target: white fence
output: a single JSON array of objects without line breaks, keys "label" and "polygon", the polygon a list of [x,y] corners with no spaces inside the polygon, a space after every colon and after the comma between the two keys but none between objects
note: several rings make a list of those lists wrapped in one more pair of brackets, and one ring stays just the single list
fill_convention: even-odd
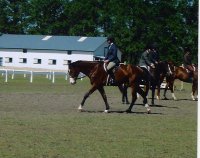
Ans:
[{"label": "white fence", "polygon": [[34,78],[34,76],[39,75],[45,75],[47,79],[51,80],[53,84],[54,82],[55,84],[55,76],[58,75],[63,75],[65,80],[67,80],[68,76],[67,72],[53,71],[37,71],[27,70],[23,70],[7,69],[0,69],[0,72],[4,78],[4,81],[7,82],[8,82],[9,75],[11,75],[11,79],[14,79],[16,74],[23,74],[25,79],[28,75],[29,76],[29,80],[31,84],[32,83]]}]

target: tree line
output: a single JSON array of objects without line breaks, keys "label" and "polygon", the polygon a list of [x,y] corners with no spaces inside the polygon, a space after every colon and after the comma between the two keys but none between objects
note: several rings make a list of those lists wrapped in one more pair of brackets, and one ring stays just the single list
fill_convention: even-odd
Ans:
[{"label": "tree line", "polygon": [[32,34],[55,35],[78,36],[107,36],[112,35],[115,39],[116,43],[123,54],[123,60],[136,65],[147,43],[154,42],[158,44],[160,56],[162,60],[169,60],[176,61],[177,64],[181,64],[183,57],[183,51],[185,47],[189,47],[192,51],[194,62],[197,63],[198,49],[198,0],[118,0],[38,0],[0,0],[0,33],[5,34]]}]

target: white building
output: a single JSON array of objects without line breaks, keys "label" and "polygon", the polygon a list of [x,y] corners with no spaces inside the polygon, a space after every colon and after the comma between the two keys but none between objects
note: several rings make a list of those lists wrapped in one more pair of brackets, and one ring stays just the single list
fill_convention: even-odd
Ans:
[{"label": "white building", "polygon": [[[12,67],[29,68],[37,68],[55,70],[67,70],[67,64],[79,60],[85,60],[90,61],[97,60],[106,55],[107,51],[108,43],[107,45],[106,37],[91,37],[69,36],[57,36],[35,35],[22,35],[4,34],[0,36],[0,66]],[[121,53],[122,52],[118,51],[118,56],[121,60]]]}]

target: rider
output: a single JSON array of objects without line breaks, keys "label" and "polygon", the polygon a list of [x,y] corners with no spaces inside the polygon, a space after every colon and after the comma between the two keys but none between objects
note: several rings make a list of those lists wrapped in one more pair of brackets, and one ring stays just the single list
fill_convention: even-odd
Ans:
[{"label": "rider", "polygon": [[150,56],[150,61],[153,62],[154,65],[157,65],[159,63],[160,59],[159,54],[157,50],[157,43],[153,43],[150,47],[152,52],[151,52],[149,56]]},{"label": "rider", "polygon": [[184,55],[183,61],[184,67],[190,71],[191,72],[195,71],[194,70],[193,68],[192,59],[191,50],[189,48],[185,48],[184,51],[185,54]]},{"label": "rider", "polygon": [[155,64],[158,64],[159,60],[159,56],[156,50],[157,50],[157,44],[155,43],[152,44],[148,44],[145,51],[143,52],[139,62],[139,66],[146,69],[149,75],[149,80],[152,76],[149,71],[150,71],[150,67],[154,69],[155,69]]},{"label": "rider", "polygon": [[114,38],[110,36],[110,37],[107,38],[107,41],[109,45],[108,46],[108,52],[104,60],[104,64],[105,63],[107,64],[107,68],[106,66],[108,74],[110,75],[113,80],[113,83],[115,83],[115,77],[113,72],[113,68],[120,63],[120,61],[117,56],[117,51],[118,51],[117,47],[114,42]]}]

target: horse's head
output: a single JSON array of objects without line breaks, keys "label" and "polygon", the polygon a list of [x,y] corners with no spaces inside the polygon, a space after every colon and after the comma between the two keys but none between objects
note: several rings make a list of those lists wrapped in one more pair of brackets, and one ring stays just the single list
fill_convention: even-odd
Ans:
[{"label": "horse's head", "polygon": [[76,84],[76,79],[77,79],[80,72],[79,67],[75,64],[78,62],[73,62],[75,63],[70,63],[68,66],[68,72],[70,80],[71,85],[72,84]]}]

